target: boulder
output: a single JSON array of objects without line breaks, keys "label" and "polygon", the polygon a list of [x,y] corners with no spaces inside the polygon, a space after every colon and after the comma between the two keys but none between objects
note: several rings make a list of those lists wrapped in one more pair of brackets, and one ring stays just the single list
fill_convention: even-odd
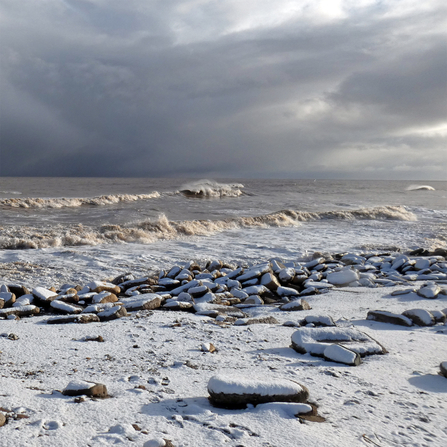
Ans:
[{"label": "boulder", "polygon": [[120,318],[128,315],[125,307],[120,305],[117,305],[109,309],[104,310],[98,313],[97,316],[99,317],[100,321],[108,321]]},{"label": "boulder", "polygon": [[299,329],[292,334],[292,348],[299,353],[303,354],[308,353],[314,356],[323,357],[326,348],[333,344],[341,345],[357,353],[362,357],[375,354],[384,354],[388,351],[379,343],[366,334],[355,328],[324,327],[320,328],[309,328],[305,327]]},{"label": "boulder", "polygon": [[285,379],[281,380],[276,379],[266,380],[261,380],[250,378],[220,375],[216,375],[211,378],[208,383],[209,400],[215,406],[223,408],[244,408],[249,404],[255,405],[270,402],[296,402],[301,403],[306,402],[309,396],[309,392],[306,387],[294,381]]},{"label": "boulder", "polygon": [[411,309],[403,312],[402,315],[411,319],[413,323],[419,326],[433,326],[436,322],[435,318],[432,313],[426,310],[422,309]]},{"label": "boulder", "polygon": [[343,269],[336,272],[332,272],[327,274],[327,281],[331,284],[339,286],[343,286],[355,281],[359,280],[359,275],[356,271],[349,269]]},{"label": "boulder", "polygon": [[426,284],[420,288],[417,292],[418,295],[424,298],[431,299],[436,299],[438,295],[441,291],[441,287],[435,283],[431,282]]},{"label": "boulder", "polygon": [[379,310],[369,311],[367,315],[367,319],[376,321],[386,323],[394,324],[408,327],[413,325],[413,321],[406,316],[400,314],[396,314],[391,312]]}]

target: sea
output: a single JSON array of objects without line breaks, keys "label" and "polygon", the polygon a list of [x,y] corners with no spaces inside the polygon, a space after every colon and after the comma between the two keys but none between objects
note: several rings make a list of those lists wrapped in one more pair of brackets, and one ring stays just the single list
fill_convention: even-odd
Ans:
[{"label": "sea", "polygon": [[151,178],[28,178],[1,177],[0,182],[0,283],[12,282],[46,286],[98,279],[109,279],[121,273],[145,275],[193,260],[202,263],[218,258],[226,262],[252,264],[274,258],[289,262],[309,258],[316,252],[324,253],[405,251],[420,247],[431,249],[447,246],[447,181],[414,182],[408,181],[317,180],[205,179],[200,180]]}]

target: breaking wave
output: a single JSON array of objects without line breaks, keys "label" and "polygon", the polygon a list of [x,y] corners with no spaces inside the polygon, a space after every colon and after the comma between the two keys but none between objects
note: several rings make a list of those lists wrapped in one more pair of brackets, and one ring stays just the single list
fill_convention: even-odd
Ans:
[{"label": "breaking wave", "polygon": [[434,191],[436,189],[431,186],[427,185],[411,185],[406,188],[407,191],[426,190]]},{"label": "breaking wave", "polygon": [[0,206],[14,208],[55,208],[78,207],[86,205],[99,206],[110,205],[122,202],[131,202],[161,197],[160,193],[156,191],[149,194],[137,194],[139,195],[126,194],[106,195],[89,198],[50,198],[46,199],[42,198],[16,198],[0,199]]},{"label": "breaking wave", "polygon": [[169,221],[165,215],[160,216],[157,221],[145,221],[121,225],[104,225],[100,227],[91,227],[80,225],[64,226],[60,225],[42,228],[21,226],[3,228],[0,238],[0,249],[26,249],[67,246],[94,245],[113,243],[125,243],[134,242],[147,244],[162,240],[174,239],[192,236],[204,236],[227,230],[242,228],[278,227],[295,226],[303,222],[333,219],[338,220],[392,220],[413,221],[417,220],[415,215],[402,206],[386,206],[384,207],[368,208],[349,211],[307,212],[284,210],[269,214],[251,217],[238,217],[216,220]]},{"label": "breaking wave", "polygon": [[180,192],[189,197],[199,197],[203,198],[208,197],[237,197],[246,193],[241,190],[245,186],[237,183],[231,184],[219,183],[212,180],[207,180],[205,179],[194,182],[187,183],[181,187]]}]

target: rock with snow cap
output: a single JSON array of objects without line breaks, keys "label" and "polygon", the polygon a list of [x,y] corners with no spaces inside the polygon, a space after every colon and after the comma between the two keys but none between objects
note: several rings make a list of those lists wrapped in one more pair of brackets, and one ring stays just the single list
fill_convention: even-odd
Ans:
[{"label": "rock with snow cap", "polygon": [[338,286],[343,286],[348,284],[359,279],[359,275],[356,271],[349,268],[346,268],[339,271],[328,273],[326,278],[329,283]]},{"label": "rock with snow cap", "polygon": [[441,287],[435,283],[434,282],[430,282],[421,287],[417,292],[418,295],[424,298],[431,299],[436,299],[438,295],[441,291]]},{"label": "rock with snow cap", "polygon": [[447,378],[447,361],[440,363],[440,374],[445,377]]},{"label": "rock with snow cap", "polygon": [[125,307],[120,305],[117,305],[109,309],[104,310],[98,313],[97,316],[99,317],[100,321],[108,321],[116,319],[127,316],[127,311]]},{"label": "rock with snow cap", "polygon": [[105,385],[100,383],[89,382],[80,380],[75,381],[71,381],[67,386],[62,392],[63,395],[70,396],[79,396],[84,395],[92,397],[98,397],[103,398],[108,397],[107,389]]},{"label": "rock with snow cap", "polygon": [[110,283],[103,281],[93,281],[87,285],[91,292],[99,293],[104,291],[109,292],[116,294],[120,293],[121,290],[119,286],[112,283]]},{"label": "rock with snow cap", "polygon": [[353,366],[357,366],[361,364],[361,358],[360,354],[346,347],[339,344],[334,343],[326,348],[323,353],[324,359]]},{"label": "rock with snow cap", "polygon": [[34,305],[22,305],[24,306],[20,306],[3,309],[0,309],[0,317],[6,318],[11,315],[14,315],[19,317],[23,317],[36,315],[40,313],[40,308]]},{"label": "rock with snow cap", "polygon": [[413,325],[413,321],[409,318],[403,315],[381,310],[375,310],[373,311],[368,311],[367,318],[368,320],[372,320],[380,322],[387,323],[409,327]]},{"label": "rock with snow cap", "polygon": [[149,293],[145,294],[141,294],[134,298],[127,298],[122,300],[122,302],[125,307],[127,311],[152,310],[160,307],[163,300],[161,296],[157,294],[153,293]]},{"label": "rock with snow cap", "polygon": [[387,352],[385,348],[379,343],[366,334],[355,328],[324,327],[320,328],[306,328],[300,328],[292,334],[292,348],[299,353],[303,354],[308,353],[314,356],[324,356],[324,352],[327,347],[335,343],[343,346],[357,353],[362,357],[375,354],[383,354]]},{"label": "rock with snow cap", "polygon": [[296,311],[309,310],[312,308],[311,307],[307,301],[303,299],[297,299],[299,300],[294,300],[284,304],[280,306],[280,310],[285,311]]},{"label": "rock with snow cap", "polygon": [[403,312],[402,315],[411,319],[413,323],[419,326],[433,326],[436,322],[435,318],[432,313],[424,309],[411,309]]},{"label": "rock with snow cap", "polygon": [[208,383],[208,391],[210,395],[210,402],[215,406],[225,408],[244,408],[249,404],[256,405],[269,402],[293,402],[302,403],[306,402],[309,396],[309,392],[307,388],[294,381],[286,379],[282,379],[260,380],[251,378],[220,375],[216,375],[211,378]]},{"label": "rock with snow cap", "polygon": [[47,324],[61,324],[76,323],[83,324],[95,322],[99,322],[100,321],[99,317],[95,314],[88,313],[84,314],[81,314],[65,316],[61,317],[57,317],[47,320]]}]

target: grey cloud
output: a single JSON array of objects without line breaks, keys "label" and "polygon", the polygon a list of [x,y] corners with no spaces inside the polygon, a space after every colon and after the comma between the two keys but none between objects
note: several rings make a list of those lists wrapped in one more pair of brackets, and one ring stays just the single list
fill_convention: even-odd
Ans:
[{"label": "grey cloud", "polygon": [[[383,17],[380,10],[366,10],[342,20],[316,25],[300,18],[273,27],[226,34],[220,33],[230,17],[213,15],[214,22],[209,22],[201,9],[181,22],[184,27],[203,24],[205,39],[193,39],[188,43],[176,42],[175,17],[182,2],[169,1],[159,2],[151,9],[146,2],[98,2],[69,0],[54,10],[48,2],[42,11],[25,9],[18,14],[16,4],[4,0],[5,21],[2,39],[2,98],[9,98],[1,109],[0,171],[2,175],[154,175],[261,175],[358,176],[359,171],[372,172],[381,168],[394,177],[396,171],[380,159],[383,147],[410,158],[411,164],[426,144],[438,165],[447,162],[443,146],[446,137],[414,135],[414,128],[436,126],[445,121],[446,49],[437,11],[396,18]],[[336,160],[349,147],[355,170]],[[437,170],[427,168],[426,175],[440,177]],[[430,22],[434,30],[417,34]],[[378,154],[376,162],[366,155],[372,151]]]}]

